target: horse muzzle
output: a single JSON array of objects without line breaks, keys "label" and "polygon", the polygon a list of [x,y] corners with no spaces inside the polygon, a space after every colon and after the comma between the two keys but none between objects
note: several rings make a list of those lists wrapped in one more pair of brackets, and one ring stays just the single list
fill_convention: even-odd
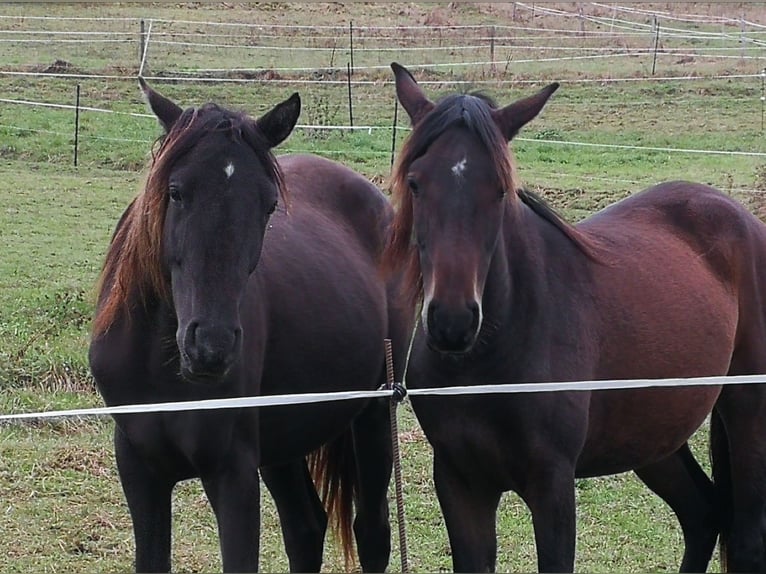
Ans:
[{"label": "horse muzzle", "polygon": [[475,301],[470,301],[456,308],[449,308],[432,299],[427,306],[424,322],[426,329],[428,346],[439,352],[457,354],[466,353],[471,349],[476,341],[481,324],[481,314],[480,305]]},{"label": "horse muzzle", "polygon": [[192,321],[185,330],[179,344],[181,360],[181,373],[184,378],[191,381],[212,383],[221,380],[228,372],[239,356],[241,349],[241,328],[218,325],[206,325],[196,321]]}]

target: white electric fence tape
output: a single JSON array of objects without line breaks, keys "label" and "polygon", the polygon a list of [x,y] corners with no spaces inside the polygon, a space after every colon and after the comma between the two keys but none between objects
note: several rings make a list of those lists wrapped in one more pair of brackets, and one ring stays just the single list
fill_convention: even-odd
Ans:
[{"label": "white electric fence tape", "polygon": [[[108,415],[239,408],[303,404],[357,399],[391,397],[393,390],[374,390],[370,391],[355,391],[277,395],[158,403],[154,403],[28,413],[21,413],[0,415],[0,421],[16,421],[21,420]],[[592,381],[523,383],[411,389],[406,390],[409,396],[447,396],[477,394],[506,394],[540,392],[616,390],[647,388],[669,388],[693,386],[707,386],[766,383],[766,374],[735,376],[716,376],[689,378],[606,380]]]}]

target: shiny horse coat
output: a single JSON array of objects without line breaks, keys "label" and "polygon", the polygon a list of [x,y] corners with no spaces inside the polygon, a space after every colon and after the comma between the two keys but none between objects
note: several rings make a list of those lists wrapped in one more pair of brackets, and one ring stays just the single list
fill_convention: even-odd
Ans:
[{"label": "shiny horse coat", "polygon": [[[411,322],[390,302],[393,292],[380,277],[379,263],[392,213],[386,197],[364,178],[339,164],[313,156],[287,156],[276,160],[270,151],[289,135],[299,117],[300,101],[296,94],[257,119],[213,104],[184,110],[142,82],[144,93],[165,131],[149,171],[145,189],[125,211],[114,234],[104,265],[89,361],[100,392],[108,405],[259,395],[375,389],[386,379],[384,338],[393,338],[396,363]],[[177,481],[199,477],[217,518],[224,571],[257,571],[259,564],[259,470],[277,505],[291,571],[320,570],[328,516],[314,486],[311,470],[341,531],[347,558],[352,551],[352,526],[362,568],[381,572],[388,564],[391,544],[386,492],[392,466],[387,402],[353,400],[296,406],[115,416],[115,449],[120,478],[133,521],[137,571],[170,570],[171,492]],[[310,467],[304,457],[322,447]]]},{"label": "shiny horse coat", "polygon": [[[384,257],[387,268],[405,272],[409,304],[422,306],[407,375],[408,385],[413,388],[501,383],[756,374],[766,372],[766,226],[738,203],[709,186],[685,182],[662,183],[613,205],[575,226],[564,221],[544,201],[518,185],[507,143],[538,114],[558,86],[554,84],[501,109],[481,95],[453,94],[433,103],[405,68],[393,63],[398,98],[414,125],[393,172],[392,185],[396,211],[393,234]],[[724,567],[745,572],[764,569],[764,506],[766,502],[766,389],[765,385],[447,397],[412,397],[413,408],[433,449],[433,476],[450,541],[455,571],[491,571],[496,565],[496,510],[503,491],[516,490],[531,510],[540,571],[571,571],[575,564],[575,478],[632,471],[673,508],[682,527],[685,545],[681,570],[705,571],[720,533]],[[687,440],[710,413],[714,482],[707,477],[689,451]]]}]

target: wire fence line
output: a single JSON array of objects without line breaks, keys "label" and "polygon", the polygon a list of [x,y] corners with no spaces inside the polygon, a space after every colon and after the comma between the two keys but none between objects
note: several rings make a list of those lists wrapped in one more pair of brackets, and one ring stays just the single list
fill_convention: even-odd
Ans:
[{"label": "wire fence line", "polygon": [[[651,37],[654,33],[652,25],[619,21],[623,28],[616,30],[573,30],[520,26],[484,25],[473,28],[481,34],[475,35],[462,33],[453,35],[461,40],[484,41],[553,40],[557,39],[572,40],[571,35],[611,38],[628,37]],[[0,35],[12,36],[19,41],[25,41],[18,36],[45,36],[49,38],[63,36],[78,36],[92,39],[99,36],[121,36],[135,38],[136,31],[102,30],[84,30],[12,29],[0,29]],[[393,40],[402,41],[401,35],[386,35],[390,32],[426,30],[433,34],[439,30],[459,31],[464,32],[465,28],[454,27],[442,28],[432,26],[415,28],[402,26],[371,30],[363,26],[359,26],[353,30],[358,34],[355,39],[361,42],[388,41]],[[722,39],[747,40],[752,36],[766,36],[766,29],[750,30],[746,36],[736,35],[725,32],[715,32],[663,26],[662,31],[667,38],[694,39]],[[251,42],[261,39],[295,41],[295,36],[287,36],[283,33],[264,34],[260,33],[255,38],[252,34],[236,33],[220,33],[205,31],[188,32],[181,30],[168,30],[157,34],[161,37],[173,37],[184,36],[225,38],[247,40]],[[313,34],[302,38],[313,40],[333,40],[346,39],[344,35],[321,35]],[[153,18],[147,19],[158,25],[171,25],[181,23]],[[439,40],[449,39],[453,34],[434,35]],[[539,36],[518,33],[520,32],[542,32]],[[593,18],[593,23],[602,25],[604,21]],[[364,31],[379,33],[364,35]],[[455,45],[452,49],[460,49],[461,45]],[[306,28],[313,31],[319,27]],[[204,24],[213,27],[213,22]]]},{"label": "wire fence line", "polygon": [[[26,43],[41,47],[36,64],[25,63],[23,54],[0,65],[0,77],[103,82],[118,80],[134,82],[137,73],[156,83],[233,84],[325,89],[321,97],[342,107],[339,87],[349,87],[349,110],[353,86],[361,125],[340,121],[337,109],[332,117],[307,116],[297,129],[315,132],[390,132],[393,126],[381,123],[380,103],[369,104],[371,91],[393,90],[389,64],[392,59],[403,61],[410,70],[425,72],[418,81],[422,86],[450,89],[521,87],[540,83],[538,69],[566,71],[556,81],[563,84],[597,85],[684,82],[739,82],[733,94],[757,102],[759,85],[766,79],[766,27],[738,18],[706,18],[693,14],[650,13],[593,2],[577,4],[579,11],[515,2],[516,9],[537,15],[494,24],[385,26],[353,25],[353,72],[341,63],[352,55],[349,26],[300,25],[157,18],[109,18],[0,15],[0,42],[4,46]],[[522,138],[518,140],[533,145],[593,147],[607,151],[764,157],[760,150],[697,149],[693,146],[653,146],[575,141],[571,138]],[[70,104],[6,98],[0,100],[4,106],[46,107],[66,112],[76,108]],[[373,149],[325,149],[321,153],[384,156],[390,153]],[[21,125],[6,118],[3,129],[50,134],[58,131]],[[51,46],[63,46],[61,59],[46,68],[39,63]],[[144,139],[109,137],[86,129],[80,137],[117,142],[140,142]],[[81,106],[77,110],[88,113],[114,113],[151,119],[152,115]],[[77,57],[67,60],[66,46],[72,45],[73,54],[87,53],[94,63],[78,67]],[[667,63],[667,74],[647,72],[652,59]],[[716,63],[705,68],[679,67],[689,61]],[[259,66],[231,66],[232,62],[257,58]],[[576,109],[586,103],[563,100],[556,104]],[[579,64],[592,66],[586,74],[577,73]],[[644,99],[628,103],[634,106],[653,105]],[[659,34],[662,40],[657,47],[650,42]],[[673,105],[687,105],[683,100],[673,99]]]},{"label": "wire fence line", "polygon": [[[297,85],[314,84],[326,85],[339,84],[345,85],[349,83],[356,86],[381,86],[381,80],[337,79],[323,77],[317,78],[235,77],[214,77],[194,75],[205,70],[189,70],[187,75],[180,70],[177,75],[153,75],[143,76],[148,80],[158,82],[234,83],[253,84],[293,84]],[[564,78],[555,80],[561,84],[580,84],[597,83],[604,84],[630,82],[646,82],[650,83],[722,80],[747,79],[759,79],[764,77],[764,72],[703,75],[693,73],[673,76],[629,77],[608,76],[598,77]],[[121,74],[100,74],[53,72],[27,72],[0,70],[0,75],[19,77],[52,78],[91,80],[96,79],[135,81],[136,76]],[[461,79],[452,77],[437,80],[421,79],[417,82],[422,85],[455,86],[488,85],[505,86],[509,85],[540,84],[540,80],[520,78],[504,79],[500,78],[486,79]],[[258,74],[274,70],[270,68],[230,68],[229,71]],[[469,67],[478,65],[505,64],[506,62],[464,62],[447,65],[457,67]],[[406,66],[411,70],[428,69],[440,66],[414,64]],[[303,70],[312,70],[323,73],[335,71],[343,72],[346,68],[333,68],[317,70],[311,68]],[[378,70],[390,70],[390,66],[376,66]],[[223,71],[214,68],[212,72]],[[532,62],[541,60],[528,60]]]},{"label": "wire fence line", "polygon": [[[615,13],[649,16],[675,21],[709,24],[720,24],[739,25],[743,22],[748,26],[766,29],[766,25],[750,21],[743,18],[734,18],[727,16],[719,16],[695,14],[687,14],[656,9],[651,10],[615,4],[607,4],[596,2],[580,3],[581,5],[604,9]],[[161,21],[226,26],[290,29],[345,29],[343,25],[326,25],[260,24],[225,22],[198,20],[170,20],[156,19]],[[75,21],[89,22],[136,21],[141,18],[135,17],[80,17],[13,15],[0,15],[0,20]],[[396,28],[413,28],[474,29],[484,26],[475,24],[461,25],[450,24],[442,26],[411,25],[407,26],[389,26],[373,25],[359,26],[360,29],[376,30]],[[533,12],[544,13],[546,7],[536,6],[520,2],[513,2],[514,6]],[[580,17],[579,13],[562,10],[557,10],[553,13],[561,16]]]},{"label": "wire fence line", "polygon": [[[23,52],[0,68],[0,75],[33,79],[58,78],[76,81],[129,79],[137,73],[157,82],[178,82],[312,86],[348,86],[348,90],[380,85],[382,75],[388,75],[390,60],[404,61],[409,69],[430,72],[419,82],[425,86],[506,86],[538,83],[526,74],[519,77],[519,69],[565,69],[559,83],[696,81],[717,78],[735,79],[760,78],[759,72],[766,67],[766,26],[752,26],[741,19],[714,19],[704,23],[721,25],[721,31],[646,23],[646,13],[612,10],[612,18],[516,2],[517,8],[574,22],[573,30],[559,23],[553,28],[519,21],[512,23],[430,26],[386,26],[358,25],[353,28],[353,44],[347,26],[320,26],[155,18],[26,17],[18,20],[33,29],[0,29],[0,44],[12,51],[34,46],[39,59],[48,53],[53,65],[25,64]],[[665,18],[666,14],[657,13],[655,20],[703,22],[697,15],[681,15],[685,20]],[[601,70],[588,77],[576,72],[578,66],[591,64]],[[88,28],[86,30],[50,29],[58,21]],[[700,75],[690,63],[711,63],[712,69]],[[258,60],[259,66],[231,66],[237,60]],[[672,73],[655,75],[656,62]],[[93,24],[122,26],[117,29],[93,29]],[[290,32],[260,37],[263,30]],[[15,17],[0,14],[0,26]],[[609,72],[617,68],[628,73],[621,77]],[[585,5],[604,11],[604,5],[592,3]],[[662,42],[651,43],[661,31]],[[87,57],[91,65],[77,65]]]},{"label": "wire fence line", "polygon": [[[747,20],[743,17],[739,18],[696,15],[678,15],[667,11],[639,9],[631,7],[604,4],[590,1],[591,6],[609,9],[614,13],[618,12],[629,14],[639,14],[643,16],[650,16],[656,20],[662,19],[683,22],[690,22],[708,24],[722,24],[734,26],[740,26],[744,25],[756,28],[766,28],[766,25]],[[514,3],[528,11],[536,11],[561,17],[578,18],[588,17],[607,22],[614,20],[614,15],[611,19],[606,17],[596,17],[586,14],[542,6],[535,6],[519,2]],[[628,21],[626,22],[633,25],[640,25],[642,22]]]},{"label": "wire fence line", "polygon": [[[378,390],[269,395],[154,403],[129,404],[105,407],[0,414],[0,422],[6,422],[69,417],[105,416],[146,413],[197,411],[309,404],[350,400],[385,398],[396,400],[399,390],[379,389]],[[609,390],[624,390],[642,388],[663,389],[685,387],[721,386],[766,383],[766,374],[726,376],[681,377],[657,379],[609,379],[599,380],[492,383],[468,386],[451,386],[428,388],[406,388],[407,395],[420,397],[477,395],[486,394],[517,394],[557,392],[593,392]]]},{"label": "wire fence line", "polygon": [[[300,52],[338,52],[337,47],[293,46],[227,44],[170,40],[155,40],[154,45],[175,46],[209,49],[236,48],[251,51]],[[562,51],[572,51],[585,52],[580,58],[595,57],[589,52],[608,52],[607,56],[645,55],[654,53],[652,49],[643,48],[587,47],[555,46],[512,45],[513,50]],[[356,47],[354,52],[361,53],[398,52],[405,53],[413,51],[423,52],[486,51],[492,46],[488,43],[484,44],[449,46],[396,46]],[[663,48],[657,51],[657,55],[713,57],[725,57],[706,53],[706,51],[762,51],[766,43],[742,47],[719,47],[691,48],[687,47]],[[60,42],[83,43],[91,40],[64,40]],[[492,62],[485,62],[485,64],[505,63],[507,60]],[[104,43],[122,42],[119,40],[103,40]],[[37,38],[26,42],[41,42]],[[461,65],[450,61],[449,65]],[[355,67],[356,71],[366,67]],[[539,61],[542,59],[538,58],[530,61]],[[514,58],[514,62],[523,61]]]},{"label": "wire fence line", "polygon": [[761,24],[745,20],[741,18],[733,18],[724,16],[686,15],[680,15],[671,13],[666,11],[654,10],[654,11],[632,7],[624,6],[619,6],[615,4],[608,5],[596,2],[590,2],[593,6],[626,13],[647,15],[660,17],[664,19],[677,21],[714,24],[717,23],[738,25],[743,21],[749,26],[760,28],[766,28],[766,25]]},{"label": "wire fence line", "polygon": [[[63,43],[68,41],[58,37],[80,37],[95,42],[102,41],[99,37],[113,38],[117,36],[129,41],[135,41],[136,32],[107,30],[102,31],[84,30],[79,31],[63,30],[28,30],[0,29],[0,35],[9,37],[3,41],[30,42],[36,36],[45,36],[49,42]],[[550,42],[556,39],[564,41],[572,40],[571,36],[558,36],[554,34],[571,34],[573,31],[547,29],[548,33],[540,36],[518,34],[519,30],[540,32],[544,29],[519,27],[511,28],[516,34],[504,35],[497,32],[504,32],[497,26],[484,26],[484,33],[476,36],[460,35],[457,40],[485,43],[478,47],[488,47],[491,40],[500,46],[508,42],[508,47],[521,48],[526,47],[515,43],[521,41],[544,40]],[[698,40],[702,39],[719,40],[731,40],[737,42],[757,42],[760,36],[766,37],[766,30],[751,31],[747,36],[737,36],[727,33],[707,32],[676,28],[662,27],[663,39]],[[258,35],[257,39],[245,34],[221,34],[206,32],[163,31],[155,34],[161,38],[170,37],[223,38],[246,41],[245,45],[267,47],[271,47],[260,43],[263,39],[295,42],[296,38],[280,34]],[[655,32],[649,27],[637,29],[625,29],[616,31],[591,30],[582,32],[582,36],[589,36],[593,39],[652,38]],[[355,41],[364,44],[384,44],[391,41],[403,43],[407,40],[398,35],[373,35],[367,36],[359,34],[355,37]],[[307,40],[335,42],[337,48],[345,45],[336,41],[347,39],[339,35],[314,36],[302,37]],[[439,47],[446,50],[461,50],[477,47],[472,45],[448,44]],[[551,45],[534,45],[527,47],[539,49],[559,49],[563,46]],[[588,50],[587,46],[581,41],[582,46],[577,49]],[[162,21],[151,19],[154,24],[160,25]],[[22,36],[32,36],[31,40]]]},{"label": "wire fence line", "polygon": [[[564,39],[576,35],[580,43],[587,42],[589,37],[620,39],[653,38],[661,20],[721,25],[721,31],[705,30],[688,27],[661,26],[663,41],[703,39],[762,44],[756,37],[766,34],[766,25],[741,19],[712,17],[707,19],[694,15],[674,15],[660,11],[653,12],[654,23],[647,23],[647,11],[619,8],[621,17],[617,18],[617,6],[612,7],[612,18],[584,12],[582,6],[604,9],[610,8],[600,3],[581,3],[579,12],[517,2],[513,6],[537,15],[553,16],[564,21],[579,21],[581,26],[572,28],[499,23],[460,25],[403,25],[391,26],[357,25],[352,29],[359,53],[363,53],[365,43],[371,52],[391,41],[402,42],[413,38],[401,37],[402,32],[416,36],[422,50],[503,49],[519,49],[513,44],[530,38],[527,32],[541,34],[548,42],[557,35]],[[105,18],[1,15],[0,22],[39,27],[25,30],[7,28],[0,31],[0,37],[7,35],[16,42],[22,43],[34,41],[23,36],[45,35],[50,44],[64,43],[60,35],[81,36],[92,39],[96,36],[106,36],[113,41],[115,36],[136,37],[139,33],[136,28],[146,20],[156,25],[155,39],[186,37],[224,37],[243,40],[240,44],[191,42],[183,45],[207,45],[211,48],[252,48],[258,45],[265,50],[280,50],[286,48],[305,50],[342,50],[351,48],[350,29],[344,25],[304,25],[156,18]],[[260,36],[252,31],[281,31],[270,35],[271,39],[284,38],[291,46],[263,46]],[[83,30],[51,29],[58,22],[85,26]],[[123,29],[93,30],[94,22],[111,26],[122,25]],[[483,42],[463,46],[449,41],[456,38]],[[219,29],[251,31],[250,34],[220,34]],[[325,46],[299,45],[301,40],[312,43],[325,42]],[[586,22],[600,29],[595,30],[585,27]],[[440,46],[426,46],[427,42],[438,42]],[[739,28],[738,33],[725,27]],[[542,48],[559,48],[551,45]],[[194,27],[192,31],[183,28]]]},{"label": "wire fence line", "polygon": [[[646,151],[658,151],[670,153],[700,154],[707,155],[724,155],[758,157],[766,157],[766,152],[732,150],[697,149],[601,143],[563,140],[559,139],[531,138],[517,136],[514,141],[528,142],[554,145],[592,147],[608,149]],[[85,112],[111,113],[156,120],[154,114],[116,111],[107,109],[67,104],[58,104],[0,98],[0,102],[59,109],[73,110],[78,109]],[[294,127],[305,130],[321,130],[370,132],[374,130],[390,130],[410,131],[408,127],[388,125],[355,125],[299,124]],[[148,143],[153,140],[144,140],[109,138],[115,141],[144,141]],[[53,132],[45,129],[45,133],[55,133],[67,138],[71,134]],[[3,124],[6,129],[24,129],[24,128]],[[377,155],[386,155],[390,152],[373,152]],[[324,150],[331,154],[333,150]],[[336,150],[340,153],[348,150]],[[44,131],[31,129],[30,131]]]}]

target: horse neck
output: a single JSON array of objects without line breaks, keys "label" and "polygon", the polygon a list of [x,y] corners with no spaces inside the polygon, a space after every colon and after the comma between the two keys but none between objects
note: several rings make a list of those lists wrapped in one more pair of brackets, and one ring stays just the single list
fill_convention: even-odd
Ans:
[{"label": "horse neck", "polygon": [[581,281],[588,264],[588,258],[564,233],[520,201],[518,205],[508,204],[504,218],[502,233],[490,265],[484,292],[483,307],[484,316],[489,325],[506,325],[504,331],[513,330],[520,337],[528,336],[527,329],[537,331],[547,323],[546,319],[565,311],[564,307],[569,299],[568,290],[571,284],[569,278]]}]

